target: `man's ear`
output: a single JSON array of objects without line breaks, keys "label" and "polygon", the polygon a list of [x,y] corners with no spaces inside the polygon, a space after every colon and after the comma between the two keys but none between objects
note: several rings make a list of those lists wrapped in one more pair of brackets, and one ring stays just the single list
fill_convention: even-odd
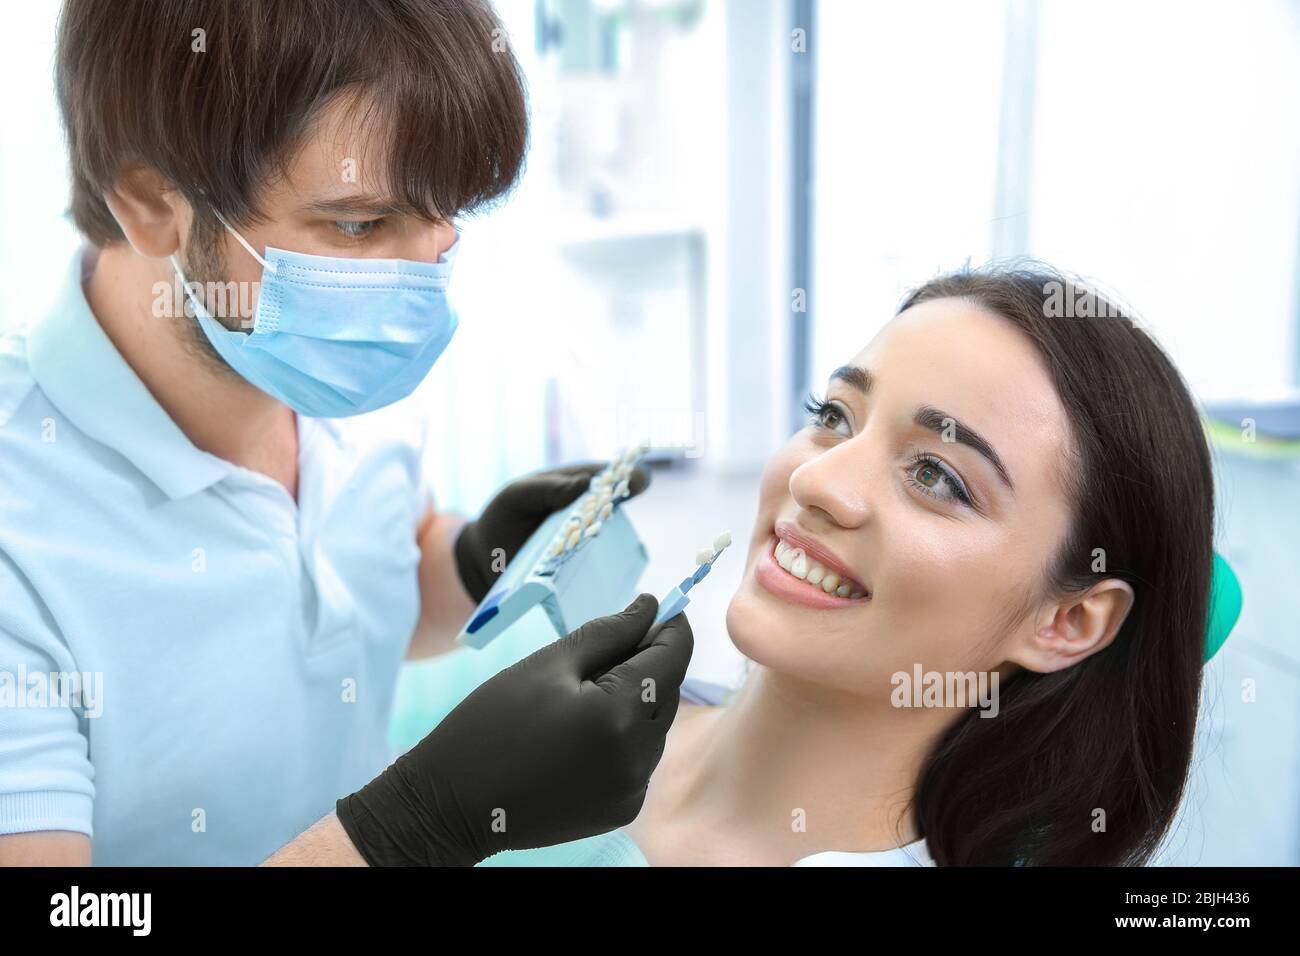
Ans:
[{"label": "man's ear", "polygon": [[141,166],[133,166],[123,171],[105,195],[106,202],[130,244],[137,253],[148,258],[165,258],[175,253],[180,246],[183,225],[188,226],[189,205],[167,179],[155,171]]},{"label": "man's ear", "polygon": [[1098,582],[1086,590],[1049,603],[1036,618],[1033,632],[1019,641],[1009,659],[1028,670],[1040,673],[1049,673],[1064,669],[1109,646],[1119,631],[1134,603],[1135,593],[1126,581],[1112,578]]}]

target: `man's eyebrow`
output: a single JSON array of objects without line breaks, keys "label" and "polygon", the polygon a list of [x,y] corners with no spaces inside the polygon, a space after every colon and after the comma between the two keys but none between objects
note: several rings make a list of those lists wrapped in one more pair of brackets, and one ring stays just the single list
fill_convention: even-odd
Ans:
[{"label": "man's eyebrow", "polygon": [[313,214],[352,215],[385,215],[398,214],[403,211],[397,203],[377,196],[360,194],[314,201],[303,207],[304,211]]},{"label": "man's eyebrow", "polygon": [[[939,434],[941,438],[950,432],[954,441],[972,448],[988,460],[1008,488],[1014,492],[1014,485],[1007,469],[993,448],[983,437],[947,413],[929,406],[921,406],[913,417],[916,425]],[[867,396],[874,386],[874,377],[865,369],[850,365],[837,368],[831,375],[831,379],[842,381]]]},{"label": "man's eyebrow", "polygon": [[1000,458],[990,444],[978,434],[947,413],[929,406],[920,406],[915,413],[914,421],[917,426],[933,431],[942,437],[950,433],[954,441],[972,448],[989,461],[1008,488],[1014,492],[1014,486],[1007,470]]}]

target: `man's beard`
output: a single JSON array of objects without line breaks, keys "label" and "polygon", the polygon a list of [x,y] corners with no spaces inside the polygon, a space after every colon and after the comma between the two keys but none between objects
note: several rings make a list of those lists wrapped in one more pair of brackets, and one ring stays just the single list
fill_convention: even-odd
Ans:
[{"label": "man's beard", "polygon": [[[223,243],[224,230],[215,218],[196,211],[183,254],[178,259],[184,272],[187,285],[216,321],[228,329],[247,332],[249,326],[236,309],[214,309],[214,302],[207,301],[206,290],[217,284],[226,285]],[[242,378],[226,361],[212,344],[196,316],[191,318],[183,309],[179,317],[178,337],[186,351],[204,366],[222,377]],[[235,295],[233,305],[237,306],[240,297]]]}]

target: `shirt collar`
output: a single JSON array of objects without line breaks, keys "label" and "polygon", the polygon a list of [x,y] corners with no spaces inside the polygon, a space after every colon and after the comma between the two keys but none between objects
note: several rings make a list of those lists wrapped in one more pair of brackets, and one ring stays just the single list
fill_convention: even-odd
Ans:
[{"label": "shirt collar", "polygon": [[172,499],[186,497],[217,482],[235,466],[196,447],[166,413],[108,338],[90,309],[82,283],[93,273],[99,250],[84,245],[74,256],[55,307],[33,326],[27,338],[30,372],[54,406],[84,433],[123,455]]}]

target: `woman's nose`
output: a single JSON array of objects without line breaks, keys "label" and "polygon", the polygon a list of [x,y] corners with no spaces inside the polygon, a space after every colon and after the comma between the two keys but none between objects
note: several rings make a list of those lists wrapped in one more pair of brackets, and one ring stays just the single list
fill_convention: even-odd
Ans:
[{"label": "woman's nose", "polygon": [[871,490],[876,479],[872,474],[868,447],[861,434],[854,438],[817,453],[794,469],[789,480],[790,493],[800,508],[821,513],[840,527],[853,528],[862,525],[871,513]]}]

